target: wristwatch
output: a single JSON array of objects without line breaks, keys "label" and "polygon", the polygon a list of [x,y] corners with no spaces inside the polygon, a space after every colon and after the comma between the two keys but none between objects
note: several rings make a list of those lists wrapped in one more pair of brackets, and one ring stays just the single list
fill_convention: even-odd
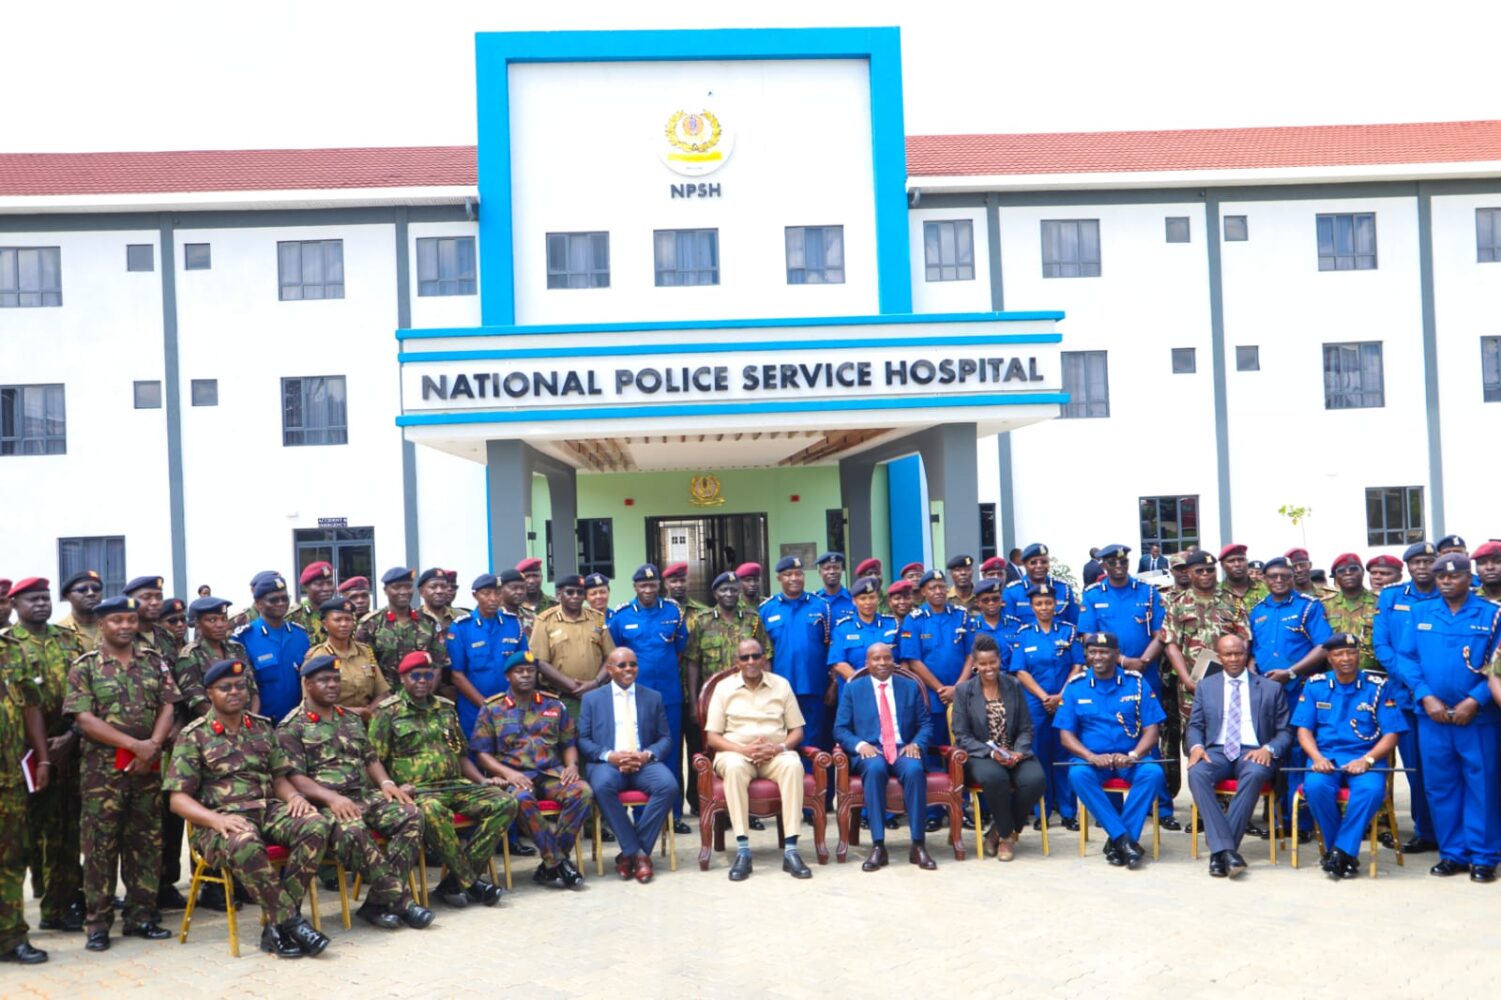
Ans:
[{"label": "wristwatch", "polygon": [[1140,756],[1135,750],[1128,752],[1125,756],[1134,763],[1140,760]]},{"label": "wristwatch", "polygon": [[1372,767],[1376,766],[1377,762],[1372,756],[1367,755],[1363,758],[1367,765]]}]

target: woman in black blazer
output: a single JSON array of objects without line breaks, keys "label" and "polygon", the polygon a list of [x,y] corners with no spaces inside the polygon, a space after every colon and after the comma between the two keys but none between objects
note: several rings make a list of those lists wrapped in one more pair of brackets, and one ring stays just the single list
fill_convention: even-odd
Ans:
[{"label": "woman in black blazer", "polygon": [[983,634],[976,637],[972,649],[974,676],[956,686],[952,707],[952,737],[955,745],[969,753],[965,774],[970,783],[979,785],[992,818],[986,840],[990,849],[1002,863],[1013,860],[1017,835],[1041,798],[1046,784],[1042,766],[1031,752],[1033,726],[1019,681],[1001,670],[1001,654],[993,637]]}]

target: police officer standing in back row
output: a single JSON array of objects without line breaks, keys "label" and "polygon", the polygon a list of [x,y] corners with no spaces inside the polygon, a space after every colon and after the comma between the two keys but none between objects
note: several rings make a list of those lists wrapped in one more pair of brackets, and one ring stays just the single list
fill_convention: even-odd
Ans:
[{"label": "police officer standing in back row", "polygon": [[804,569],[799,556],[785,556],[775,566],[781,592],[763,602],[758,612],[772,644],[771,671],[789,682],[804,720],[804,743],[813,746],[827,746],[832,715],[826,711],[824,702],[829,676],[827,649],[829,630],[829,602],[807,593]]}]

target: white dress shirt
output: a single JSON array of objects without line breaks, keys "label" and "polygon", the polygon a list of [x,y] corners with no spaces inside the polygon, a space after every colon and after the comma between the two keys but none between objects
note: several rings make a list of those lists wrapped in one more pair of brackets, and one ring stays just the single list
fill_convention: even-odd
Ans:
[{"label": "white dress shirt", "polygon": [[[1257,747],[1261,745],[1257,738],[1251,704],[1249,672],[1243,672],[1237,680],[1240,688],[1241,720],[1240,744],[1244,747]],[[1228,674],[1221,673],[1225,686],[1225,709],[1222,713],[1221,727],[1213,743],[1223,745],[1225,741],[1225,728],[1228,715],[1228,699],[1231,691],[1232,679]]]},{"label": "white dress shirt", "polygon": [[[640,732],[635,683],[625,689],[612,681],[611,686],[615,740],[613,750],[602,753],[601,760],[607,760],[610,752],[627,752],[643,749],[639,736]],[[630,736],[633,732],[636,736],[635,745],[631,746]]]},{"label": "white dress shirt", "polygon": [[[879,703],[882,698],[882,684],[885,688],[884,698],[889,708],[893,726],[895,742],[899,750],[903,745],[898,713],[894,697],[895,673],[884,682],[877,681],[873,675],[869,677],[877,703],[878,719],[880,708]],[[873,744],[879,750],[879,744]],[[858,753],[859,744],[855,749]]]}]

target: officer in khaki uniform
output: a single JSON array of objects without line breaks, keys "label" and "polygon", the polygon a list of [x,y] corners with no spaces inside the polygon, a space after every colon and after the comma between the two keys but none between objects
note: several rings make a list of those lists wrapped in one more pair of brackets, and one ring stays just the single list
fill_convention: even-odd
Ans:
[{"label": "officer in khaki uniform", "polygon": [[578,718],[579,699],[589,691],[608,683],[608,676],[603,667],[604,660],[615,647],[602,615],[584,604],[586,583],[583,577],[575,574],[561,578],[554,585],[560,603],[539,613],[530,632],[528,648],[537,660],[546,688],[553,690],[562,701],[571,717]]},{"label": "officer in khaki uniform", "polygon": [[327,640],[309,650],[304,662],[323,655],[335,656],[341,683],[337,703],[368,723],[376,704],[391,692],[370,645],[354,640],[355,620],[353,603],[347,598],[336,596],[320,604],[319,614]]},{"label": "officer in khaki uniform", "polygon": [[65,580],[59,590],[60,596],[69,603],[71,610],[58,624],[77,633],[83,652],[89,652],[97,649],[99,641],[99,630],[94,610],[103,598],[103,585],[99,572],[86,568]]}]

